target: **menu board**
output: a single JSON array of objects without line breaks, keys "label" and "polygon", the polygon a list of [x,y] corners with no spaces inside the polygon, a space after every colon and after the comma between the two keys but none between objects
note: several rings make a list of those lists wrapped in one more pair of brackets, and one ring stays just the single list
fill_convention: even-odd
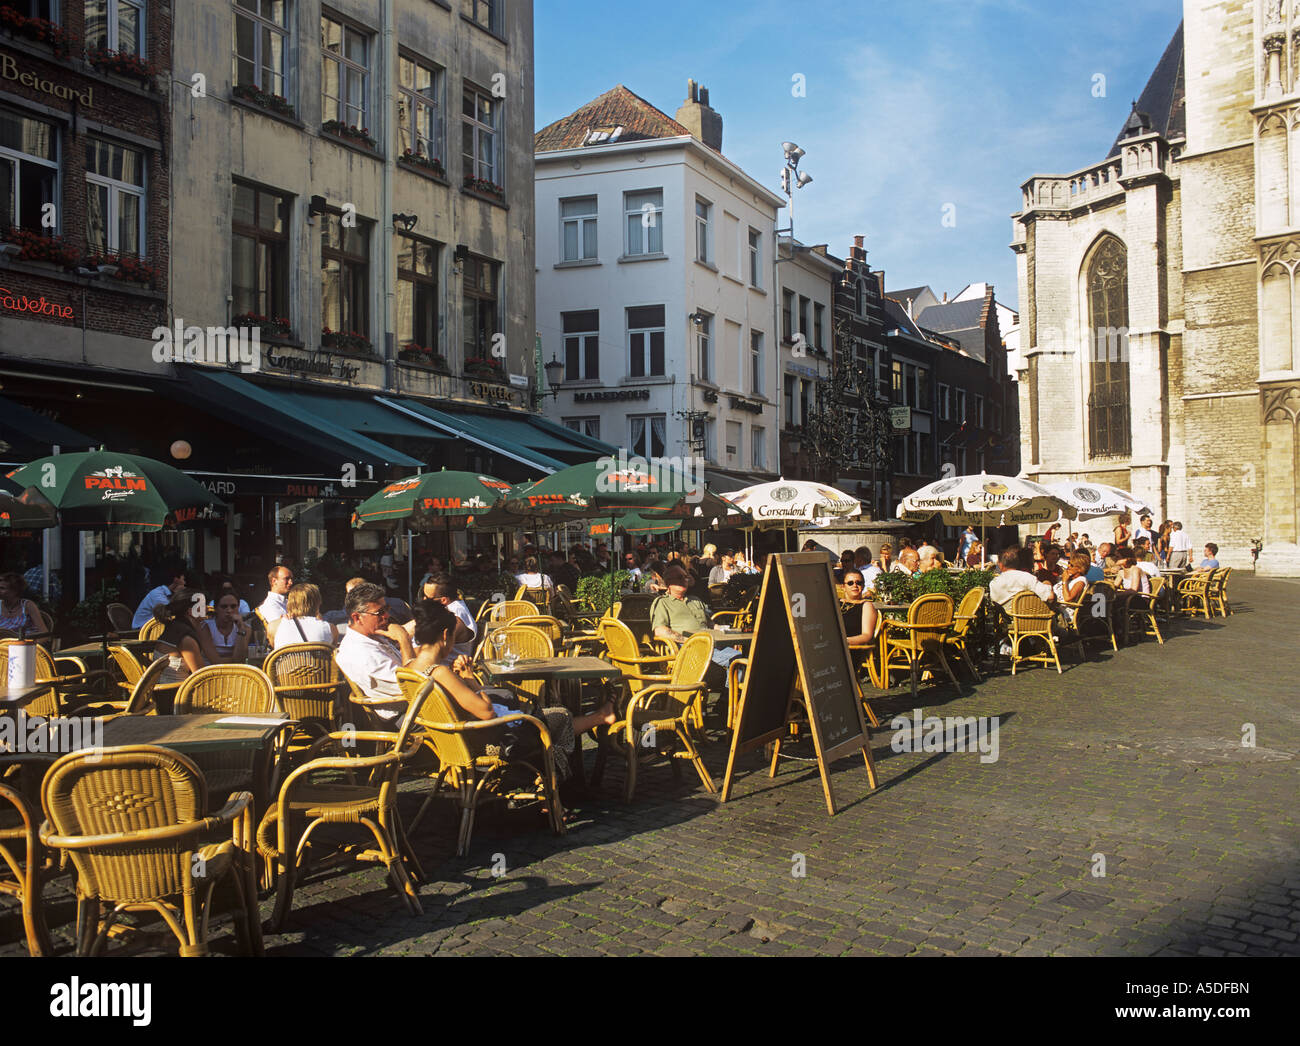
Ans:
[{"label": "menu board", "polygon": [[770,775],[774,777],[795,698],[801,692],[807,711],[829,812],[835,813],[835,803],[827,770],[828,763],[851,752],[862,751],[873,788],[875,772],[860,698],[828,559],[820,552],[770,556],[760,596],[751,660],[745,678],[721,800],[729,798],[737,756],[763,745],[775,743]]}]

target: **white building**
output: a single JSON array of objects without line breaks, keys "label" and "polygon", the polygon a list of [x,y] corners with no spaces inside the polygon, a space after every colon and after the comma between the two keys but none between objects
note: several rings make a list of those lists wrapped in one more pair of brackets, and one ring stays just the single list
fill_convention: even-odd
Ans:
[{"label": "white building", "polygon": [[564,363],[563,381],[545,410],[565,425],[645,457],[701,456],[728,473],[709,477],[722,490],[774,475],[778,466],[778,400],[780,385],[774,245],[777,211],[784,201],[721,155],[722,118],[708,105],[708,92],[690,80],[688,97],[674,120],[621,85],[536,133],[536,232],[538,328],[544,360]]}]

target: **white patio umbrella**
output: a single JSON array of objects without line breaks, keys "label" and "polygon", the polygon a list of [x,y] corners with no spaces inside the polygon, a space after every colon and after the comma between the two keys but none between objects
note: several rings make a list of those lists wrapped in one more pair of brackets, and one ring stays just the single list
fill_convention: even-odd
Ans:
[{"label": "white patio umbrella", "polygon": [[810,481],[782,479],[776,481],[755,485],[720,496],[751,515],[756,529],[784,529],[787,546],[789,526],[824,518],[848,518],[860,515],[862,510],[858,499],[832,487]]},{"label": "white patio umbrella", "polygon": [[1146,502],[1125,490],[1104,484],[1081,481],[1064,481],[1049,485],[1047,489],[1067,503],[1075,510],[1074,518],[1085,520],[1114,515],[1132,514],[1139,517],[1152,514],[1152,510]]},{"label": "white patio umbrella", "polygon": [[927,520],[938,514],[947,526],[980,526],[983,545],[985,526],[1032,524],[1054,521],[1062,515],[1074,519],[1074,507],[1039,484],[1019,478],[981,473],[977,475],[940,479],[908,495],[900,502],[896,514],[899,519],[918,522]]}]

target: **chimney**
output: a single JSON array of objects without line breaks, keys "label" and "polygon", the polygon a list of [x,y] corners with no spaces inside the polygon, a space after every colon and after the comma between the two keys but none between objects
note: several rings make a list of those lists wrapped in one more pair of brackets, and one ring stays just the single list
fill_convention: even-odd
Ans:
[{"label": "chimney", "polygon": [[948,297],[945,290],[943,294],[941,304],[948,304]]},{"label": "chimney", "polygon": [[709,94],[708,89],[699,85],[692,79],[688,79],[688,90],[687,97],[675,115],[675,119],[689,130],[692,135],[711,148],[721,152],[723,125],[721,116],[709,104]]}]

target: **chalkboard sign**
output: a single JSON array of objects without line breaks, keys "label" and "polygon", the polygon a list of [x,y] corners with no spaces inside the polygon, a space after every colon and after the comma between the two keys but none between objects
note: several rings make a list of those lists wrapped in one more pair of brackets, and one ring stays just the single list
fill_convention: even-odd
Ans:
[{"label": "chalkboard sign", "polygon": [[875,774],[860,697],[827,556],[819,552],[770,556],[760,596],[751,658],[745,678],[721,800],[728,799],[737,756],[774,741],[775,747],[769,776],[774,776],[795,695],[802,690],[829,812],[835,814],[835,803],[827,771],[829,763],[856,750],[863,753],[871,786],[875,788]]}]

